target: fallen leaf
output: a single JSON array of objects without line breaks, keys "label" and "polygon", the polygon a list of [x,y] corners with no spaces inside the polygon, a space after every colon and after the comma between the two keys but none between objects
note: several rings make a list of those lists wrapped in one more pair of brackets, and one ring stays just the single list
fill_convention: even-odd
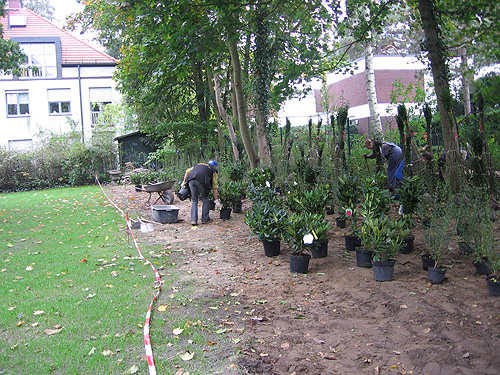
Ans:
[{"label": "fallen leaf", "polygon": [[41,310],[36,310],[33,312],[33,316],[34,314],[35,316],[44,314],[45,312]]},{"label": "fallen leaf", "polygon": [[112,271],[111,274],[113,277],[117,277],[118,275],[117,271]]},{"label": "fallen leaf", "polygon": [[83,263],[88,262],[88,260],[86,259],[81,259],[80,262]]},{"label": "fallen leaf", "polygon": [[19,322],[15,325],[18,327],[22,326],[24,323],[24,321],[17,321]]},{"label": "fallen leaf", "polygon": [[95,351],[98,349],[95,347],[93,347],[88,353],[89,356],[95,354]]},{"label": "fallen leaf", "polygon": [[429,333],[431,329],[429,328],[427,328],[423,330],[423,333]]},{"label": "fallen leaf", "polygon": [[407,309],[408,308],[406,304],[405,306],[404,304],[399,307],[402,309]]},{"label": "fallen leaf", "polygon": [[57,329],[47,329],[43,331],[48,335],[54,335],[60,333],[63,329],[64,328],[61,328]]},{"label": "fallen leaf", "polygon": [[288,349],[290,347],[289,343],[282,343],[281,346],[282,349]]},{"label": "fallen leaf", "polygon": [[169,305],[162,305],[158,306],[158,311],[163,312],[165,312],[167,310],[168,306]]},{"label": "fallen leaf", "polygon": [[189,353],[191,352],[187,351],[183,354],[179,355],[180,358],[184,361],[188,361],[192,359],[193,359],[194,355],[194,353]]},{"label": "fallen leaf", "polygon": [[137,374],[135,373],[139,372],[139,367],[137,365],[133,365],[132,367],[127,370],[126,374]]},{"label": "fallen leaf", "polygon": [[176,328],[171,332],[175,335],[180,335],[183,331],[184,330],[180,328]]},{"label": "fallen leaf", "polygon": [[10,308],[9,306],[8,311],[11,311],[15,309],[17,307],[15,306],[11,307]]},{"label": "fallen leaf", "polygon": [[34,269],[33,268],[32,266],[27,266],[26,269],[26,271],[30,271]]},{"label": "fallen leaf", "polygon": [[104,356],[109,356],[114,354],[111,350],[107,349],[109,350],[103,350],[101,354]]},{"label": "fallen leaf", "polygon": [[40,324],[38,322],[36,323],[31,324],[32,327],[36,327]]}]

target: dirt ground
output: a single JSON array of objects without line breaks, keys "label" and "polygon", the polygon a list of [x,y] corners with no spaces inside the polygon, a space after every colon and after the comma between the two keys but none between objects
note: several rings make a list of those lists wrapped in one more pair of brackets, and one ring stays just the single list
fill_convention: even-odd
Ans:
[{"label": "dirt ground", "polygon": [[[233,312],[232,319],[242,332],[243,354],[238,365],[243,374],[426,374],[433,375],[462,374],[479,375],[500,373],[500,297],[489,297],[485,276],[476,276],[471,257],[460,255],[455,238],[451,242],[454,265],[447,272],[444,284],[432,286],[427,280],[427,272],[423,270],[420,256],[426,247],[420,226],[411,232],[416,236],[414,253],[398,255],[393,282],[378,282],[373,280],[373,269],[356,267],[355,252],[345,250],[344,229],[333,228],[329,234],[328,257],[311,259],[308,275],[294,274],[289,271],[288,249],[282,247],[282,254],[274,258],[266,258],[261,244],[243,222],[244,213],[252,205],[248,199],[243,202],[243,213],[231,214],[231,220],[220,220],[217,212],[211,211],[212,223],[192,227],[189,223],[190,201],[181,202],[177,198],[173,204],[180,208],[178,224],[155,224],[154,232],[135,234],[142,240],[188,250],[179,254],[181,271],[189,271],[208,289],[238,300],[242,311]],[[146,204],[147,193],[135,191],[131,185],[107,187],[108,192],[115,202],[144,219],[152,220],[151,208]],[[334,225],[335,214],[326,217]]]}]

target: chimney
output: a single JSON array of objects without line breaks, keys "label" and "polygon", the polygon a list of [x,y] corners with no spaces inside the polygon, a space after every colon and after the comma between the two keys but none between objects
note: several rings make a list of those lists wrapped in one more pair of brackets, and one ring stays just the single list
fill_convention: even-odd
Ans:
[{"label": "chimney", "polygon": [[16,0],[9,0],[11,1],[7,1],[7,3],[5,7],[7,9],[17,9],[21,8],[21,6],[20,1]]}]

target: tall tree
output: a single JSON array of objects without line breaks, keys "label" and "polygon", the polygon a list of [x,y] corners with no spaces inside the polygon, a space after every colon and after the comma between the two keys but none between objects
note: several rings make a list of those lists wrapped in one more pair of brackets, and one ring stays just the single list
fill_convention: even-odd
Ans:
[{"label": "tall tree", "polygon": [[51,21],[54,21],[54,14],[55,8],[51,5],[49,0],[21,0],[22,7],[29,9],[33,11],[43,17]]},{"label": "tall tree", "polygon": [[418,0],[418,8],[425,36],[425,43],[431,67],[437,100],[446,154],[446,174],[447,182],[453,192],[458,192],[463,180],[463,168],[460,167],[462,161],[457,139],[457,134],[452,105],[452,97],[449,84],[448,67],[446,57],[446,48],[443,42],[433,0]]},{"label": "tall tree", "polygon": [[[261,3],[260,11],[265,13],[259,18],[258,7],[243,0],[232,1],[190,0],[123,2],[117,5],[106,0],[94,0],[86,3],[84,12],[72,20],[101,30],[101,37],[109,33],[108,39],[119,35],[125,43],[122,48],[123,58],[118,70],[117,77],[127,100],[137,108],[141,126],[149,126],[149,131],[160,133],[171,138],[179,131],[184,134],[194,130],[201,131],[208,118],[210,124],[215,113],[215,104],[200,94],[209,91],[206,74],[210,71],[233,71],[233,77],[220,91],[235,90],[236,108],[230,105],[226,111],[238,119],[240,132],[251,166],[258,166],[262,157],[264,163],[268,163],[267,125],[268,105],[277,105],[294,92],[293,87],[294,83],[320,70],[322,56],[328,51],[329,45],[323,38],[326,34],[329,14],[321,0],[271,0]],[[259,112],[257,134],[259,158],[255,150],[248,123],[249,109]],[[263,68],[256,56],[263,56],[269,63],[269,70]],[[259,25],[269,29],[263,33],[257,31]],[[264,99],[257,110],[257,98]],[[181,121],[184,127],[174,126]],[[194,63],[197,69],[189,69]]]}]

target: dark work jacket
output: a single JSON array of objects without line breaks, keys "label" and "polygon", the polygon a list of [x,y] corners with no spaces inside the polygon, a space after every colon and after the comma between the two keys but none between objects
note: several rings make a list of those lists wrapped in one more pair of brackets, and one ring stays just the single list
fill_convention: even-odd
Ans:
[{"label": "dark work jacket", "polygon": [[208,164],[202,163],[197,163],[188,174],[187,178],[187,182],[194,180],[198,181],[205,187],[209,190],[213,187],[213,177],[214,173],[217,173],[216,169]]}]

